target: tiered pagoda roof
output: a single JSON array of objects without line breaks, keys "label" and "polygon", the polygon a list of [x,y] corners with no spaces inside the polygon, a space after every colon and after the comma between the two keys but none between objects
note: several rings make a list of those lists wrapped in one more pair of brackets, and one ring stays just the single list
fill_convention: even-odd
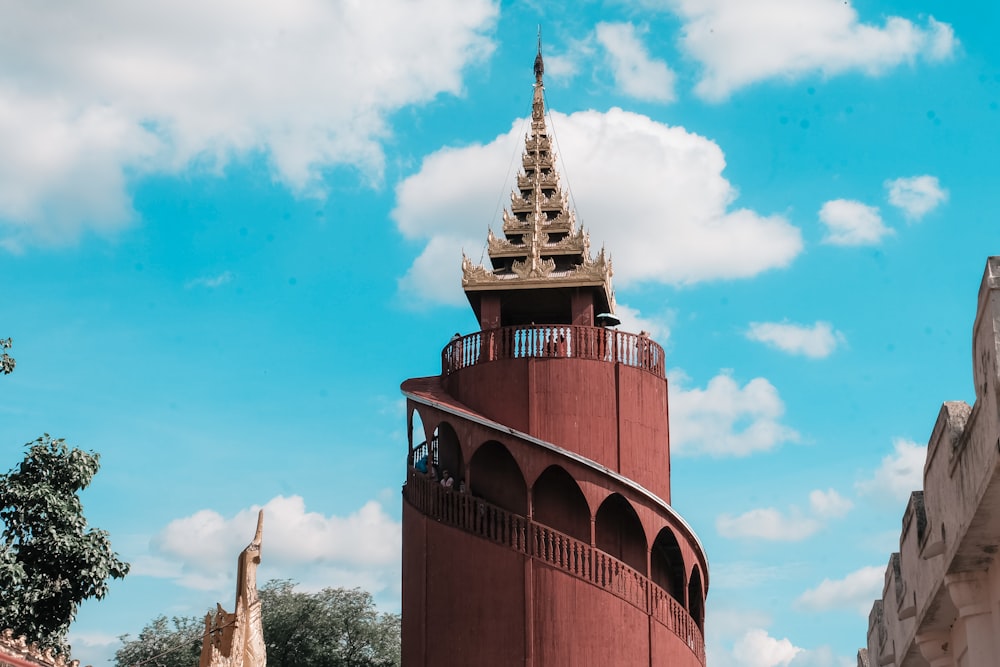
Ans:
[{"label": "tiered pagoda roof", "polygon": [[517,177],[509,208],[503,211],[502,237],[497,237],[490,228],[487,239],[490,266],[475,264],[463,254],[463,288],[477,313],[478,297],[475,293],[527,289],[564,288],[588,288],[596,292],[595,307],[601,312],[613,312],[612,263],[602,247],[595,260],[591,255],[589,233],[577,226],[574,212],[570,209],[566,193],[562,190],[551,139],[546,126],[543,81],[544,66],[540,46],[534,65],[535,79],[530,130],[525,139],[525,149],[522,159],[523,170]]}]

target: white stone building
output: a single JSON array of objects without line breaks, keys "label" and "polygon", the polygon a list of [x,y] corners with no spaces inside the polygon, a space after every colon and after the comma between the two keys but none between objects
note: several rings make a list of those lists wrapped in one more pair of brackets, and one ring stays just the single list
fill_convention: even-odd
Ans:
[{"label": "white stone building", "polygon": [[947,402],[942,405],[929,440],[923,478],[923,490],[912,493],[903,516],[899,552],[890,556],[881,600],[876,600],[869,616],[867,648],[859,652],[858,664],[882,667],[1000,667],[1000,458],[1000,257],[989,257],[980,289],[973,331],[972,357],[976,399],[973,406],[960,402]]}]

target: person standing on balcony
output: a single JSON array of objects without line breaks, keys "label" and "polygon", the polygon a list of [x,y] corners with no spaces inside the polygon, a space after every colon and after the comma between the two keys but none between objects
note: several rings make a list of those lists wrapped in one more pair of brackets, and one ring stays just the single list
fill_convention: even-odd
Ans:
[{"label": "person standing on balcony", "polygon": [[454,482],[454,478],[452,477],[447,469],[442,471],[441,485],[448,489],[453,488]]}]

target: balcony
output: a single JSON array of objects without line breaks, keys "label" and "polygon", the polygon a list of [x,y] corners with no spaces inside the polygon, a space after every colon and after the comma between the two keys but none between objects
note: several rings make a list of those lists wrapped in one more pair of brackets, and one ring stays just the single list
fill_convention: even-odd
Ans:
[{"label": "balcony", "polygon": [[556,358],[587,359],[621,364],[642,369],[665,379],[665,357],[662,347],[645,335],[635,334],[599,327],[568,325],[530,325],[528,326],[506,327],[478,332],[452,340],[442,351],[442,374],[446,376],[468,367],[503,359],[532,358]]},{"label": "balcony", "polygon": [[639,572],[603,551],[527,518],[486,502],[470,494],[444,487],[414,469],[409,467],[407,481],[403,489],[404,500],[424,515],[438,522],[516,551],[602,589],[644,612],[683,641],[703,666],[705,662],[704,640],[701,631],[686,609],[663,589]]}]

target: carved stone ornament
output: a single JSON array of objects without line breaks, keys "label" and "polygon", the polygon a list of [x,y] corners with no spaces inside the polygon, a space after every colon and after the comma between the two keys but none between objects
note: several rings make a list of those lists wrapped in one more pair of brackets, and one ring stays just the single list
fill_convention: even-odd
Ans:
[{"label": "carved stone ornament", "polygon": [[463,286],[492,282],[498,280],[494,274],[482,265],[475,265],[463,252],[462,267],[463,275],[462,282]]},{"label": "carved stone ornament", "polygon": [[219,604],[215,613],[206,614],[205,631],[199,667],[266,667],[266,653],[261,620],[261,604],[256,587],[256,570],[260,562],[263,515],[263,509],[259,513],[255,537],[239,556],[238,565],[235,611],[229,614]]},{"label": "carved stone ornament", "polygon": [[555,270],[555,262],[551,259],[540,259],[536,257],[532,257],[523,261],[514,261],[512,264],[512,269],[516,275],[523,279],[528,278],[539,278],[548,276]]},{"label": "carved stone ornament", "polygon": [[14,638],[12,629],[5,629],[0,634],[0,665],[6,665],[5,658],[16,659],[20,662],[26,662],[35,664],[39,667],[79,667],[79,660],[67,661],[63,655],[55,655],[52,648],[41,648],[35,643],[28,643],[24,635]]}]

